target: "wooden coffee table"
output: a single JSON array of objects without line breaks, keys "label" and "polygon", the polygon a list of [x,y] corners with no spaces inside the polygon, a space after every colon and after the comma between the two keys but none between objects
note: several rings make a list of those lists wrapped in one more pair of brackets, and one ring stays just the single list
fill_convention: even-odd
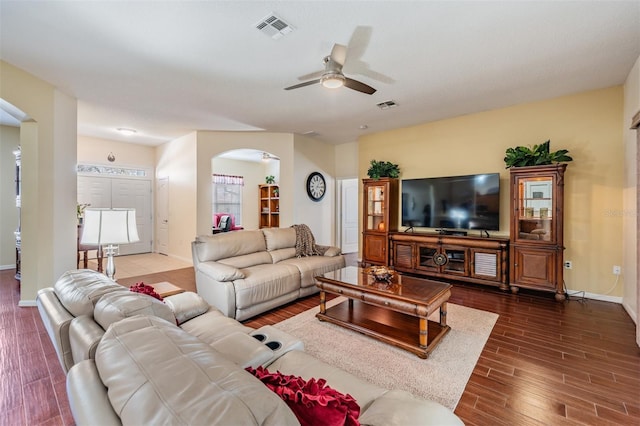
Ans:
[{"label": "wooden coffee table", "polygon": [[[316,277],[316,285],[320,290],[320,312],[316,315],[319,320],[330,322],[375,338],[387,343],[411,352],[426,359],[436,346],[451,328],[446,324],[447,302],[450,296],[450,284],[419,278],[396,274],[389,283],[376,281],[361,268],[347,267],[342,269]],[[326,292],[347,297],[347,300],[329,308],[326,307]],[[439,309],[439,322],[430,321],[427,317]]]},{"label": "wooden coffee table", "polygon": [[159,294],[162,298],[181,293],[185,291],[185,290],[169,282],[164,282],[154,283],[149,285],[154,288],[155,292]]}]

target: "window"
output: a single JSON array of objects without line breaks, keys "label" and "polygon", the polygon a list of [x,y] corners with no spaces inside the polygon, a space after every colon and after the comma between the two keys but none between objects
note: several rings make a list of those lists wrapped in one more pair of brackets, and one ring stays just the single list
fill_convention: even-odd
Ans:
[{"label": "window", "polygon": [[234,217],[236,226],[241,226],[242,218],[242,189],[244,185],[244,178],[240,176],[213,174],[212,185],[213,194],[212,195],[212,210],[214,215],[217,213],[226,213]]}]

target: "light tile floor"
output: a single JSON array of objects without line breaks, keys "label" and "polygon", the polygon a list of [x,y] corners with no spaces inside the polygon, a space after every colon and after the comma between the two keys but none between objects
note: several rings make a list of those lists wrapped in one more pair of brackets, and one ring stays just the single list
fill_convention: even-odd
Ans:
[{"label": "light tile floor", "polygon": [[[125,278],[134,276],[138,276],[178,269],[192,267],[192,263],[173,257],[156,253],[145,253],[143,254],[117,256],[114,258],[116,270],[115,278]],[[89,269],[97,270],[97,263],[95,259],[89,259],[88,266]],[[106,257],[103,262],[103,267],[106,267]]]}]

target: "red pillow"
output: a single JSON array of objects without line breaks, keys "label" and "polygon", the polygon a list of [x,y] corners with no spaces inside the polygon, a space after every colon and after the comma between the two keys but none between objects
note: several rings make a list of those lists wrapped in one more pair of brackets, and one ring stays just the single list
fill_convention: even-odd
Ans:
[{"label": "red pillow", "polygon": [[157,293],[155,291],[153,287],[145,284],[142,282],[137,282],[137,283],[129,287],[130,291],[145,294],[153,297],[163,302],[163,298]]},{"label": "red pillow", "polygon": [[258,378],[270,389],[283,399],[296,416],[302,426],[328,426],[339,425],[356,426],[360,424],[358,420],[360,408],[354,398],[350,394],[345,395],[325,385],[327,380],[312,378],[308,381],[292,375],[284,375],[280,372],[272,373],[260,366],[257,370],[247,366],[246,370]]}]

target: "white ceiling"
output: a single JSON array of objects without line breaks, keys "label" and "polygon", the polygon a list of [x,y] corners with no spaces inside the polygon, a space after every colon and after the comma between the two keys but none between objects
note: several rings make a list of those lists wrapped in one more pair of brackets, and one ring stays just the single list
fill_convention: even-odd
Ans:
[{"label": "white ceiling", "polygon": [[[156,145],[196,130],[264,130],[274,132],[317,133],[316,138],[332,143],[354,142],[360,135],[537,100],[622,84],[640,53],[640,1],[615,2],[607,1],[513,1],[509,2],[459,1],[157,1],[0,1],[0,58],[46,81],[78,99],[79,134]],[[344,73],[378,89],[370,96],[346,88],[328,89],[314,85],[286,92],[283,88],[300,82],[298,77],[323,69],[322,58],[329,54],[334,43],[349,45]],[[296,29],[276,41],[256,29],[254,25],[272,11]],[[135,136],[122,137],[114,129],[121,127],[137,129]],[[381,111],[375,104],[392,99],[398,107]]]}]

